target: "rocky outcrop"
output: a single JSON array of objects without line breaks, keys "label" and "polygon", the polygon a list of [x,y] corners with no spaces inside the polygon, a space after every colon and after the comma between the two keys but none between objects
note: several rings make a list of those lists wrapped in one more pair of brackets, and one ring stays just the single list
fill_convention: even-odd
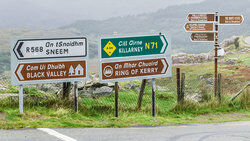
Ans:
[{"label": "rocky outcrop", "polygon": [[100,83],[99,80],[99,75],[97,74],[92,74],[91,73],[90,78],[87,82],[79,82],[78,86],[79,94],[82,97],[100,97],[107,96],[111,95],[114,89],[114,83]]},{"label": "rocky outcrop", "polygon": [[[192,54],[180,53],[172,56],[172,63],[175,64],[193,64],[207,62],[214,60],[214,49],[207,53],[196,54]],[[246,47],[241,47],[236,50],[238,51],[229,51],[232,50],[228,47],[232,44],[235,44],[235,46],[239,46],[239,36],[233,36],[229,39],[227,39],[222,42],[221,43],[219,47],[223,49],[224,49],[224,54],[240,54],[245,53],[250,51],[250,48],[245,46]],[[222,64],[227,64],[231,65],[235,64],[235,61],[233,60],[225,60],[220,63]],[[223,56],[220,57],[223,58]]]},{"label": "rocky outcrop", "polygon": [[220,47],[224,48],[229,46],[230,45],[235,43],[236,39],[240,38],[238,37],[240,36],[233,36],[229,39],[227,39],[223,40],[220,44]]},{"label": "rocky outcrop", "polygon": [[206,74],[198,76],[200,77],[200,81],[203,82],[201,81],[205,82],[206,86],[204,87],[212,87],[214,83],[214,81],[213,74]]},{"label": "rocky outcrop", "polygon": [[60,83],[47,83],[45,84],[37,84],[36,87],[37,89],[46,93],[51,94],[57,94],[61,91],[62,87],[62,84]]},{"label": "rocky outcrop", "polygon": [[126,84],[125,84],[124,88],[127,89],[134,89],[140,86],[139,85],[139,84],[131,82],[130,82]]},{"label": "rocky outcrop", "polygon": [[188,93],[190,94],[186,94],[185,97],[186,100],[197,102],[201,102],[202,100],[202,95],[198,93]]},{"label": "rocky outcrop", "polygon": [[199,63],[208,62],[212,60],[213,60],[214,54],[213,56],[212,52],[208,52],[210,53],[193,54],[184,54],[186,53],[178,54],[173,56],[172,59],[173,64],[192,64]]}]

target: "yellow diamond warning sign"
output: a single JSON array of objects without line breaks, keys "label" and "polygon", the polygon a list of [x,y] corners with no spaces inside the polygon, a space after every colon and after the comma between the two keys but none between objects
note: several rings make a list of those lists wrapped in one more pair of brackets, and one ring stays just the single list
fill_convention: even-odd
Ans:
[{"label": "yellow diamond warning sign", "polygon": [[103,49],[110,57],[116,49],[116,48],[112,42],[110,40],[105,46]]}]

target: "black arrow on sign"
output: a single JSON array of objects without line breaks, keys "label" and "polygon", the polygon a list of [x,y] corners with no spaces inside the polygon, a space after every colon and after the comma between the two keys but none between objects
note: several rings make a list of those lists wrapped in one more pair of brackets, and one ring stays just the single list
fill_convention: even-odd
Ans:
[{"label": "black arrow on sign", "polygon": [[19,57],[24,57],[21,51],[21,48],[24,42],[20,42],[17,48],[17,53],[21,56]]}]

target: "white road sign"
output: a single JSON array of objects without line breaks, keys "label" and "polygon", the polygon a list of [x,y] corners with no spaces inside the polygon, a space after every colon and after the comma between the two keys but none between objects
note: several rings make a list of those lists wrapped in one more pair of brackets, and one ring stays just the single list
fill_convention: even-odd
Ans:
[{"label": "white road sign", "polygon": [[57,58],[78,57],[85,57],[87,54],[87,41],[85,37],[79,37],[75,38],[61,38],[41,39],[21,39],[16,42],[14,47],[13,50],[18,60],[29,59],[38,59]]}]

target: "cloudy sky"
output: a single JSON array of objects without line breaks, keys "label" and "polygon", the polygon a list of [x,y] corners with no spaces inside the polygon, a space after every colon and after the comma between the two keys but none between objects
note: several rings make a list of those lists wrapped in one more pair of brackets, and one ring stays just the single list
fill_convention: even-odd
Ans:
[{"label": "cloudy sky", "polygon": [[92,19],[106,19],[112,17],[122,16],[127,15],[134,15],[142,13],[146,13],[156,11],[162,8],[166,8],[167,6],[184,4],[191,3],[196,3],[204,0],[0,0],[0,18],[1,22],[0,24],[0,28],[8,26],[11,27],[26,25],[26,26],[38,24],[38,26],[43,25],[50,26],[59,25],[65,25],[73,22],[77,20]]}]

